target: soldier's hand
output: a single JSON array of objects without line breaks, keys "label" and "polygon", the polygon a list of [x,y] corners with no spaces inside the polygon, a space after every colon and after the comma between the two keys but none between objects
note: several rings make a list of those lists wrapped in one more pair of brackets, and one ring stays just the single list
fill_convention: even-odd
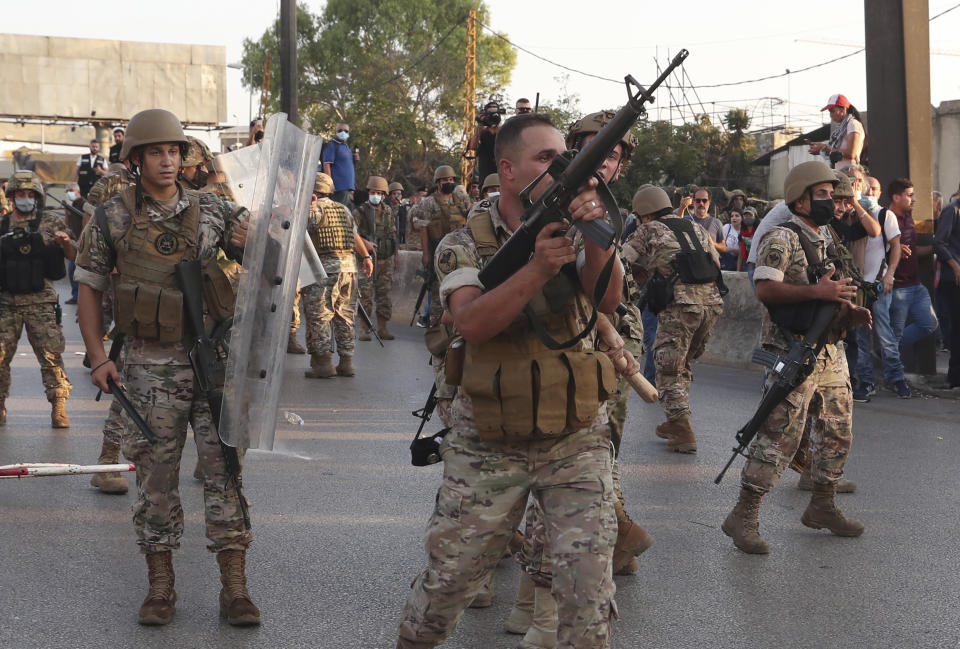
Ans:
[{"label": "soldier's hand", "polygon": [[121,378],[114,362],[108,359],[95,367],[91,372],[91,382],[97,387],[105,393],[110,394],[111,392],[107,382],[108,377],[112,378],[115,383],[120,384]]},{"label": "soldier's hand", "polygon": [[71,242],[71,237],[66,233],[62,231],[56,231],[53,236],[53,243],[54,243],[63,247],[67,245]]},{"label": "soldier's hand", "polygon": [[230,241],[233,246],[241,248],[245,247],[248,230],[248,221],[240,221],[233,229],[231,234]]},{"label": "soldier's hand", "polygon": [[542,228],[535,241],[535,252],[531,262],[544,278],[548,279],[556,275],[565,264],[575,261],[576,254],[571,242],[566,236],[554,236],[555,233],[560,233],[566,230],[568,224],[561,222],[553,222]]},{"label": "soldier's hand", "polygon": [[580,192],[571,202],[568,209],[571,217],[574,222],[580,220],[588,221],[603,218],[606,214],[606,210],[602,201],[596,191],[597,182],[596,178],[590,178],[588,182],[580,188]]},{"label": "soldier's hand", "polygon": [[362,271],[365,277],[370,277],[373,275],[374,266],[371,258],[365,258],[362,262]]},{"label": "soldier's hand", "polygon": [[865,307],[859,306],[851,306],[849,314],[849,317],[852,323],[856,326],[867,326],[868,328],[872,328],[872,314],[870,310]]},{"label": "soldier's hand", "polygon": [[430,257],[428,252],[427,251],[423,251],[421,259],[421,263],[423,268],[428,268],[430,261]]},{"label": "soldier's hand", "polygon": [[857,287],[852,284],[852,278],[845,278],[838,280],[831,279],[836,269],[831,268],[820,280],[816,286],[816,298],[827,301],[850,302],[856,295],[857,291]]}]

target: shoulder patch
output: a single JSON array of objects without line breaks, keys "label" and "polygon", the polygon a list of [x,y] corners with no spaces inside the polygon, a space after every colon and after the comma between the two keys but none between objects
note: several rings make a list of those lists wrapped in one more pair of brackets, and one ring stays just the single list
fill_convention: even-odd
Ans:
[{"label": "shoulder patch", "polygon": [[440,271],[445,274],[448,274],[457,269],[458,263],[455,251],[451,249],[448,249],[441,252],[437,259],[437,266]]}]

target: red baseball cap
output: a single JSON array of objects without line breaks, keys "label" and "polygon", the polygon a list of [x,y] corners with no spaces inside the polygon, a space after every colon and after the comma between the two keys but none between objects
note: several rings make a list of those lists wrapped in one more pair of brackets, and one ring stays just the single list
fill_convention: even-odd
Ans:
[{"label": "red baseball cap", "polygon": [[827,105],[822,108],[820,112],[828,110],[836,106],[839,106],[845,108],[849,108],[851,105],[848,99],[844,95],[840,94],[835,94],[830,97]]}]

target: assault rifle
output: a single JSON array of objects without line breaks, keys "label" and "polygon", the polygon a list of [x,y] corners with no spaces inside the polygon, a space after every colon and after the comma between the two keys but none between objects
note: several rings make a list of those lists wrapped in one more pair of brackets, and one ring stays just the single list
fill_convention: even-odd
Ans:
[{"label": "assault rifle", "polygon": [[[217,380],[214,365],[217,354],[213,341],[205,332],[204,323],[202,295],[203,280],[200,259],[195,259],[178,263],[174,267],[175,277],[179,288],[182,293],[188,331],[193,341],[193,345],[187,355],[193,370],[197,389],[206,396],[215,430],[219,431],[223,394]],[[246,501],[243,495],[238,450],[219,440],[228,477],[232,480],[245,525],[250,529],[250,520]]]},{"label": "assault rifle", "polygon": [[60,208],[61,207],[69,212],[73,212],[74,215],[78,216],[82,219],[85,215],[85,214],[66,201],[61,200],[49,192],[42,192],[60,204]]},{"label": "assault rifle", "polygon": [[[567,209],[584,184],[591,178],[598,177],[596,173],[615,146],[646,113],[645,104],[654,102],[654,92],[687,57],[689,52],[683,48],[648,89],[643,87],[630,74],[624,78],[629,100],[580,152],[570,151],[555,157],[549,168],[521,191],[520,196],[527,208],[522,218],[522,224],[490,260],[479,273],[480,282],[489,290],[501,284],[529,261],[538,234],[549,223],[562,221],[569,216]],[[606,251],[613,243],[617,231],[603,219],[574,223],[585,237]],[[530,201],[530,194],[546,174],[555,180],[534,203]],[[618,210],[605,184],[601,179],[597,189],[607,206],[608,212]]]},{"label": "assault rifle", "polygon": [[428,290],[434,279],[434,270],[431,264],[426,267],[417,271],[416,274],[422,277],[423,283],[419,292],[411,320],[409,326],[413,326],[420,311],[423,301]]},{"label": "assault rifle", "polygon": [[[108,354],[108,359],[116,364],[117,360],[118,359],[124,343],[125,335],[116,330],[115,336],[112,342],[110,350]],[[103,392],[99,389],[95,397],[95,401],[100,401]]]},{"label": "assault rifle", "polygon": [[413,416],[422,420],[414,439],[410,444],[411,456],[411,461],[414,466],[426,466],[440,462],[439,447],[440,443],[449,430],[444,429],[428,438],[420,438],[425,425],[431,418],[437,404],[436,393],[438,389],[434,381],[424,407],[412,412]]},{"label": "assault rifle", "polygon": [[840,308],[840,303],[820,301],[812,323],[802,340],[794,340],[786,355],[780,356],[762,349],[755,350],[751,360],[768,368],[777,380],[763,396],[755,414],[738,432],[735,437],[738,444],[734,449],[731,457],[715,480],[715,484],[719,484],[738,455],[747,456],[745,451],[771,413],[788,395],[808,378],[815,368],[818,355],[826,343],[826,337],[834,317]]}]

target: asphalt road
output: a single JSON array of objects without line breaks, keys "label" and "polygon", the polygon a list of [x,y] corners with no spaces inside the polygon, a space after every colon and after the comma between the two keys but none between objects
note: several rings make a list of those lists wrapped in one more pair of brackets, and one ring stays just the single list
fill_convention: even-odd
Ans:
[{"label": "asphalt road", "polygon": [[[248,559],[249,586],[265,620],[259,629],[233,629],[217,618],[218,571],[203,534],[201,489],[191,476],[197,452],[189,441],[184,456],[181,491],[187,522],[182,548],[175,556],[179,608],[173,623],[163,628],[140,628],[135,615],[146,590],[146,565],[136,549],[130,516],[131,496],[104,496],[90,486],[87,475],[0,481],[0,647],[138,647],[392,648],[410,582],[425,564],[422,535],[439,481],[440,467],[412,468],[407,446],[416,426],[409,412],[423,404],[431,379],[419,330],[393,323],[398,339],[382,350],[373,343],[358,343],[356,378],[304,380],[307,356],[287,356],[282,407],[304,418],[302,427],[281,420],[275,452],[252,451],[244,469],[256,538]],[[805,528],[799,520],[809,495],[796,489],[796,474],[789,473],[761,509],[761,532],[771,546],[770,556],[749,556],[737,551],[718,527],[737,497],[737,469],[717,488],[711,481],[728,457],[734,431],[747,419],[758,399],[759,373],[699,365],[695,370],[692,416],[700,451],[691,457],[667,453],[652,431],[662,418],[660,408],[632,398],[621,457],[628,512],[656,537],[636,576],[616,578],[620,620],[614,624],[612,647],[631,647],[960,647],[960,580],[956,534],[960,510],[956,465],[960,455],[959,403],[941,398],[900,400],[887,392],[855,408],[855,443],[846,474],[860,485],[855,494],[840,496],[844,511],[866,522],[865,535],[845,540]],[[66,365],[75,388],[67,408],[73,425],[66,431],[52,430],[36,362],[24,337],[17,352],[6,428],[0,428],[0,464],[27,461],[95,463],[107,402],[94,403],[72,307],[65,307]],[[495,603],[490,609],[468,610],[445,648],[478,649],[514,648],[518,639],[501,631],[517,588],[518,568],[508,559],[498,569]]]}]

